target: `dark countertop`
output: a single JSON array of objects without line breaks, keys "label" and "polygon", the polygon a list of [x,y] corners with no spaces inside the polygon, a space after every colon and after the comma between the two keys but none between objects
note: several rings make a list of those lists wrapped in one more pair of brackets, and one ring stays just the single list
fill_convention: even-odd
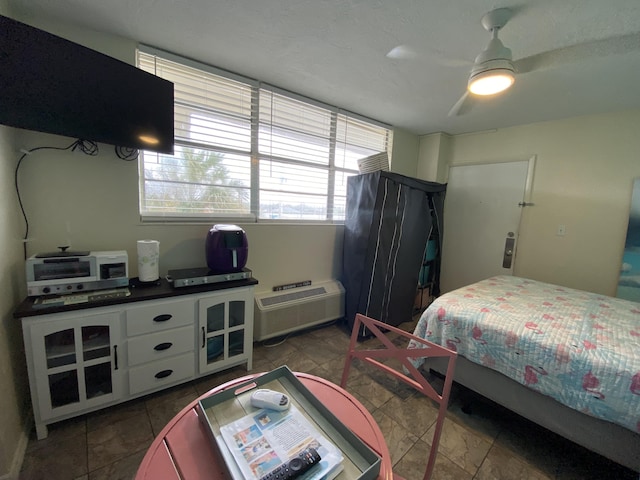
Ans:
[{"label": "dark countertop", "polygon": [[19,318],[88,309],[156,299],[163,299],[183,295],[203,293],[227,289],[244,287],[258,284],[258,280],[253,278],[178,288],[173,288],[166,279],[161,278],[158,285],[148,286],[141,286],[137,279],[131,279],[129,286],[130,296],[111,298],[68,305],[42,306],[34,308],[34,302],[37,297],[28,297],[13,311],[13,318]]}]

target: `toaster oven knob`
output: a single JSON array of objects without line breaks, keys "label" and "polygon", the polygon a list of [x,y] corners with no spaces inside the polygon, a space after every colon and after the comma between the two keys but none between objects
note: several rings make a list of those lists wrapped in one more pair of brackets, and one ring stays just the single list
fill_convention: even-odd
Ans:
[{"label": "toaster oven knob", "polygon": [[77,286],[77,290],[83,290],[84,287],[83,284],[78,284]]},{"label": "toaster oven knob", "polygon": [[50,293],[50,288],[48,287],[44,287],[42,290],[43,293],[46,294]]},{"label": "toaster oven knob", "polygon": [[67,290],[72,290],[73,286],[72,288],[72,285],[67,285]]}]

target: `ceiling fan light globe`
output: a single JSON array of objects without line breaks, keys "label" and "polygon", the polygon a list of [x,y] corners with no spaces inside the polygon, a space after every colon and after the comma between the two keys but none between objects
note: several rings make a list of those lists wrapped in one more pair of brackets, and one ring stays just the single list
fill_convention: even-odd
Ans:
[{"label": "ceiling fan light globe", "polygon": [[478,95],[484,96],[497,94],[511,87],[515,81],[515,76],[513,71],[508,69],[497,69],[493,70],[485,71],[472,76],[469,81],[468,88],[469,92]]}]

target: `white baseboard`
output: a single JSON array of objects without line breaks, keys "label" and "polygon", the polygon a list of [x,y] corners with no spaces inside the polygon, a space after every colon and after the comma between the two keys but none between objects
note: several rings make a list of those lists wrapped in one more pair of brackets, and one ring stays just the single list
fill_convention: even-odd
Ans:
[{"label": "white baseboard", "polygon": [[29,439],[29,433],[33,426],[33,417],[31,413],[25,420],[25,424],[17,443],[17,448],[16,448],[9,472],[3,475],[0,475],[0,480],[17,480],[23,464],[25,454]]}]

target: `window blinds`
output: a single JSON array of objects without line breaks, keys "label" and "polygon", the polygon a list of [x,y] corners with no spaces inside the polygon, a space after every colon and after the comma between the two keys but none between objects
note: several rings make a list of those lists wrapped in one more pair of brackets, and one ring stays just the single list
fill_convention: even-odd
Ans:
[{"label": "window blinds", "polygon": [[358,159],[380,152],[390,151],[392,131],[386,126],[368,121],[326,105],[204,65],[150,49],[143,49],[138,52],[138,67],[173,82],[175,103],[175,153],[171,156],[142,151],[140,174],[140,207],[142,215],[182,218],[195,217],[225,217],[301,221],[343,221],[346,195],[346,178],[358,173]]}]

